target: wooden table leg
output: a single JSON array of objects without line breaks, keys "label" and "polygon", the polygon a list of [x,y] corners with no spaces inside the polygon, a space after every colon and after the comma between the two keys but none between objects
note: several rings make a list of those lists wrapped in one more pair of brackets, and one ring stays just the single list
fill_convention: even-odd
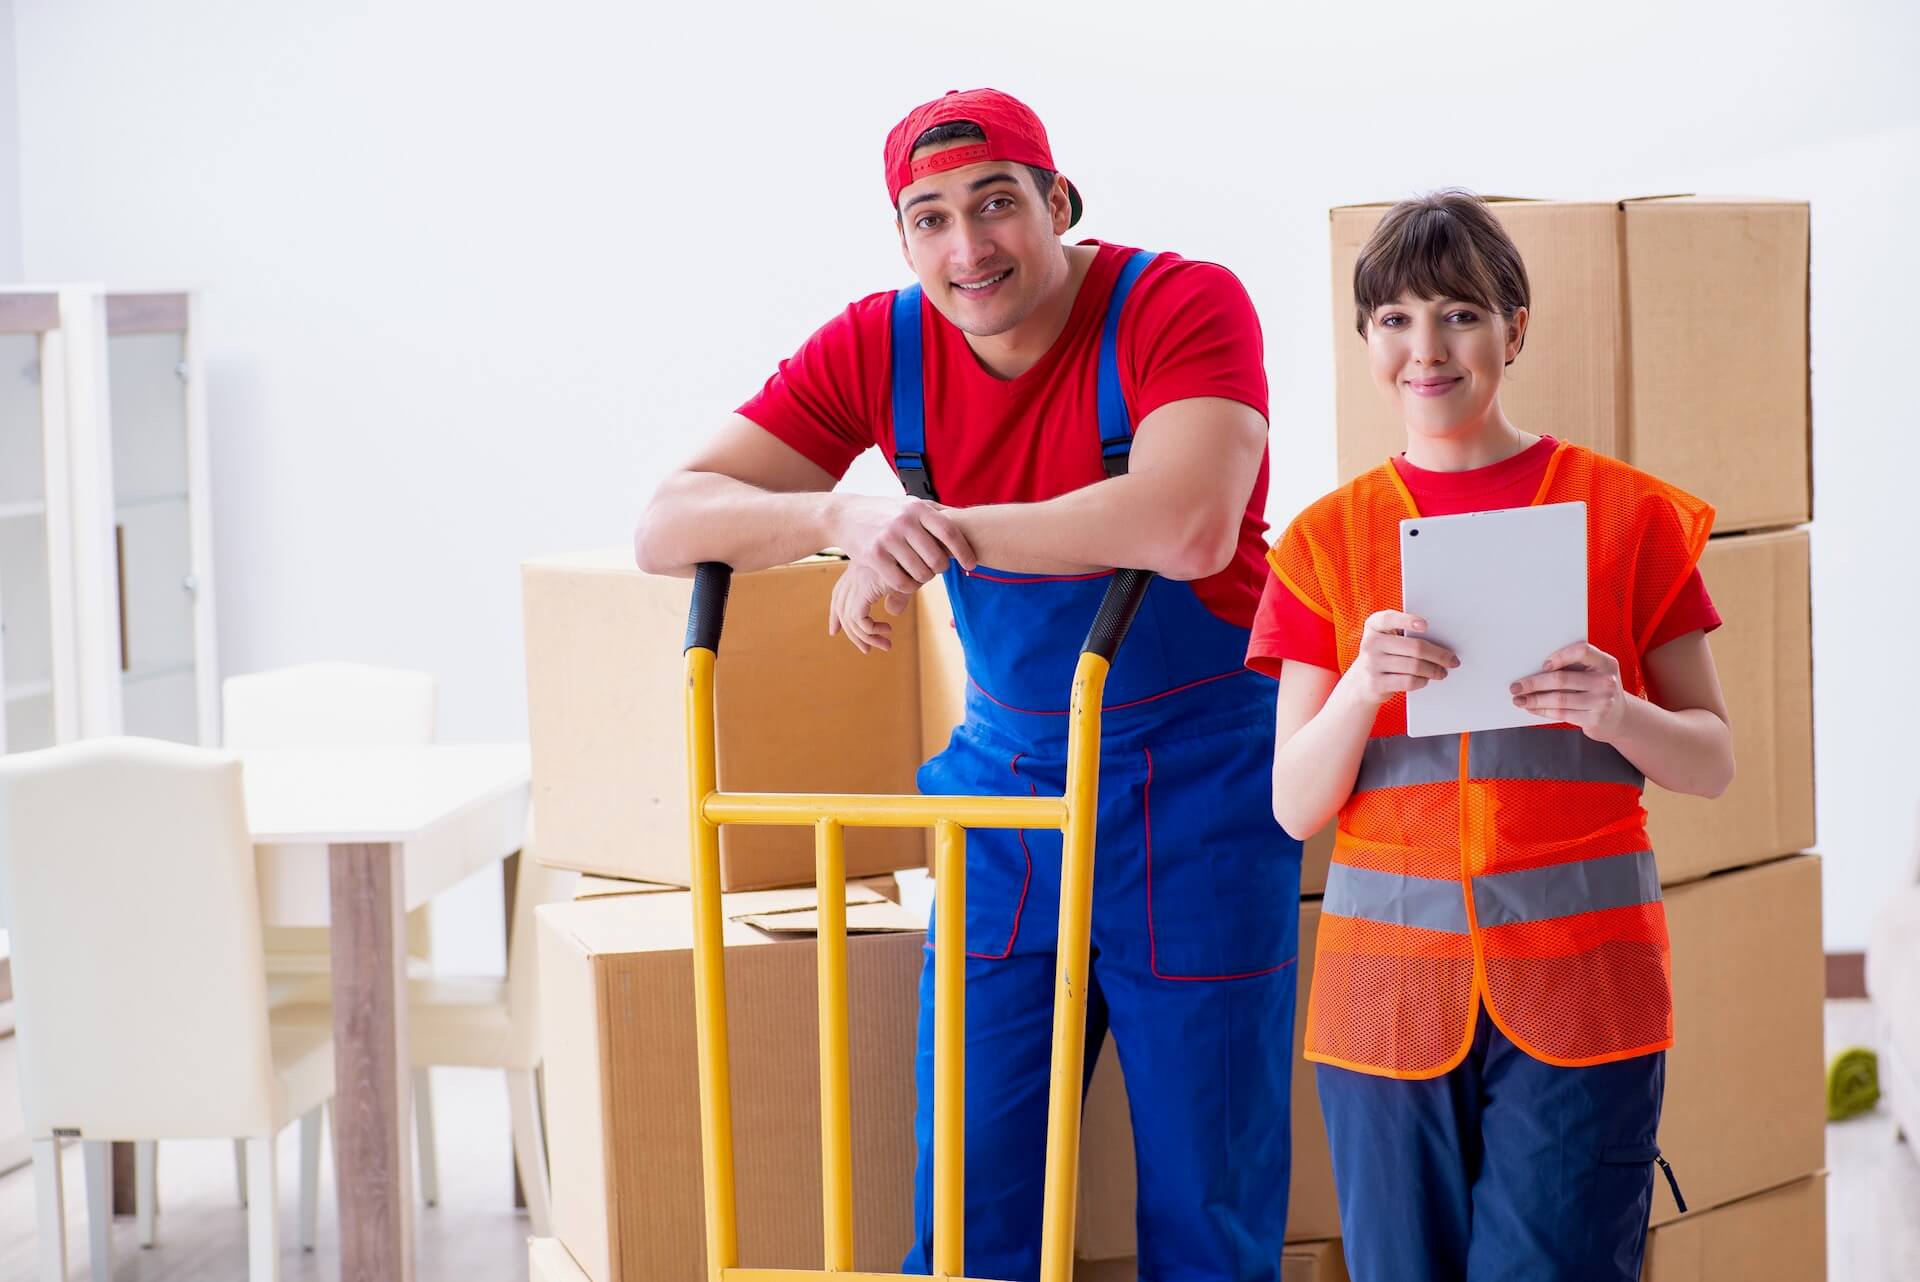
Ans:
[{"label": "wooden table leg", "polygon": [[116,1217],[133,1216],[136,1212],[136,1182],[135,1147],[132,1142],[118,1141],[111,1145],[111,1188],[112,1214]]},{"label": "wooden table leg", "polygon": [[329,847],[336,1098],[335,1161],[340,1230],[342,1282],[411,1282],[414,1276],[411,1075],[407,1041],[403,874],[398,847],[388,844],[336,844]]}]

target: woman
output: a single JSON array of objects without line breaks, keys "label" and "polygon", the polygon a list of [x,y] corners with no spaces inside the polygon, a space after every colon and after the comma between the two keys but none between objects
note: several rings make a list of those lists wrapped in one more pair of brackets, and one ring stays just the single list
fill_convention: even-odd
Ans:
[{"label": "woman", "polygon": [[[1394,206],[1362,250],[1355,268],[1356,320],[1377,385],[1405,418],[1407,451],[1309,506],[1276,543],[1247,662],[1281,677],[1273,780],[1275,815],[1293,836],[1311,835],[1338,813],[1339,827],[1320,928],[1305,1044],[1318,1075],[1350,1267],[1358,1282],[1638,1279],[1649,1213],[1671,1012],[1666,929],[1640,795],[1643,777],[1671,790],[1717,797],[1734,773],[1728,720],[1705,634],[1720,623],[1696,568],[1713,520],[1709,505],[1633,468],[1512,424],[1499,405],[1502,377],[1524,346],[1530,297],[1521,255],[1480,199],[1445,191]],[[1401,610],[1397,523],[1404,518],[1577,500],[1588,504],[1589,639],[1548,656],[1511,694],[1541,725],[1434,740],[1406,736],[1405,694],[1444,679],[1461,661]]]}]

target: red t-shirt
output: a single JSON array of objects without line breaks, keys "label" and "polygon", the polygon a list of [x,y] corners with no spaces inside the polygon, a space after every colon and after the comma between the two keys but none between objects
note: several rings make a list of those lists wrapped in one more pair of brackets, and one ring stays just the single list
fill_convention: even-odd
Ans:
[{"label": "red t-shirt", "polygon": [[[1096,370],[1100,330],[1112,289],[1132,249],[1095,241],[1098,250],[1059,338],[1031,369],[1010,380],[984,370],[959,330],[922,301],[928,467],[941,502],[955,507],[1048,500],[1105,478],[1099,447]],[[1197,397],[1231,398],[1267,415],[1262,332],[1252,302],[1236,277],[1223,267],[1162,252],[1138,278],[1121,317],[1117,353],[1122,385],[1136,427],[1162,405]],[[738,412],[838,478],[865,449],[877,446],[891,461],[890,318],[893,290],[856,301],[812,335]],[[1223,572],[1192,585],[1214,614],[1240,627],[1251,624],[1264,577],[1268,464],[1264,455],[1241,525],[1237,557]]]},{"label": "red t-shirt", "polygon": [[[1452,473],[1423,470],[1398,455],[1391,460],[1423,516],[1441,516],[1530,505],[1538,492],[1557,441],[1544,436],[1538,443],[1510,458],[1484,468]],[[1246,665],[1277,678],[1283,660],[1289,659],[1339,671],[1334,625],[1303,603],[1269,569],[1252,631]],[[1712,631],[1722,623],[1696,567],[1648,641],[1648,651],[1695,630]]]}]

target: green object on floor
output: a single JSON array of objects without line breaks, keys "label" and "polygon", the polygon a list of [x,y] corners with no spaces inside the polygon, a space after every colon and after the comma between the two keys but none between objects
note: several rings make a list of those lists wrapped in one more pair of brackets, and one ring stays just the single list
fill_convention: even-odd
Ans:
[{"label": "green object on floor", "polygon": [[1842,1121],[1871,1110],[1880,1098],[1876,1054],[1870,1048],[1852,1047],[1838,1053],[1828,1067],[1826,1083],[1826,1108],[1828,1121]]}]

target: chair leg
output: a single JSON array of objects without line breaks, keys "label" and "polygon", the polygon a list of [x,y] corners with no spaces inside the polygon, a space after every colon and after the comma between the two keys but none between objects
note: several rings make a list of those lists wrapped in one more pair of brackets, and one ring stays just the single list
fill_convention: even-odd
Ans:
[{"label": "chair leg", "polygon": [[308,1252],[315,1250],[317,1241],[317,1222],[319,1199],[319,1175],[321,1136],[323,1124],[322,1108],[318,1105],[301,1118],[299,1143],[301,1164],[299,1241],[302,1250]]},{"label": "chair leg", "polygon": [[547,1159],[534,1076],[532,1070],[508,1070],[507,1077],[515,1159],[525,1193],[532,1235],[543,1237],[549,1234],[549,1181]]},{"label": "chair leg", "polygon": [[248,1175],[246,1141],[242,1139],[233,1140],[236,1178],[239,1204],[244,1208],[248,1203]]},{"label": "chair leg", "polygon": [[413,1106],[416,1123],[420,1190],[425,1204],[430,1207],[437,1206],[439,1199],[434,1114],[432,1103],[430,1068],[415,1068],[413,1072]]},{"label": "chair leg", "polygon": [[157,1141],[137,1141],[135,1148],[136,1219],[139,1245],[143,1248],[151,1248],[155,1243],[155,1217],[157,1198]]},{"label": "chair leg", "polygon": [[90,1272],[93,1282],[110,1282],[112,1270],[112,1170],[111,1141],[82,1141],[83,1159],[87,1199]]},{"label": "chair leg", "polygon": [[64,1189],[60,1143],[58,1139],[35,1139],[32,1145],[32,1156],[38,1224],[38,1282],[67,1282],[67,1261]]},{"label": "chair leg", "polygon": [[248,1262],[250,1282],[278,1282],[279,1270],[276,1139],[270,1135],[245,1140],[248,1153]]}]

